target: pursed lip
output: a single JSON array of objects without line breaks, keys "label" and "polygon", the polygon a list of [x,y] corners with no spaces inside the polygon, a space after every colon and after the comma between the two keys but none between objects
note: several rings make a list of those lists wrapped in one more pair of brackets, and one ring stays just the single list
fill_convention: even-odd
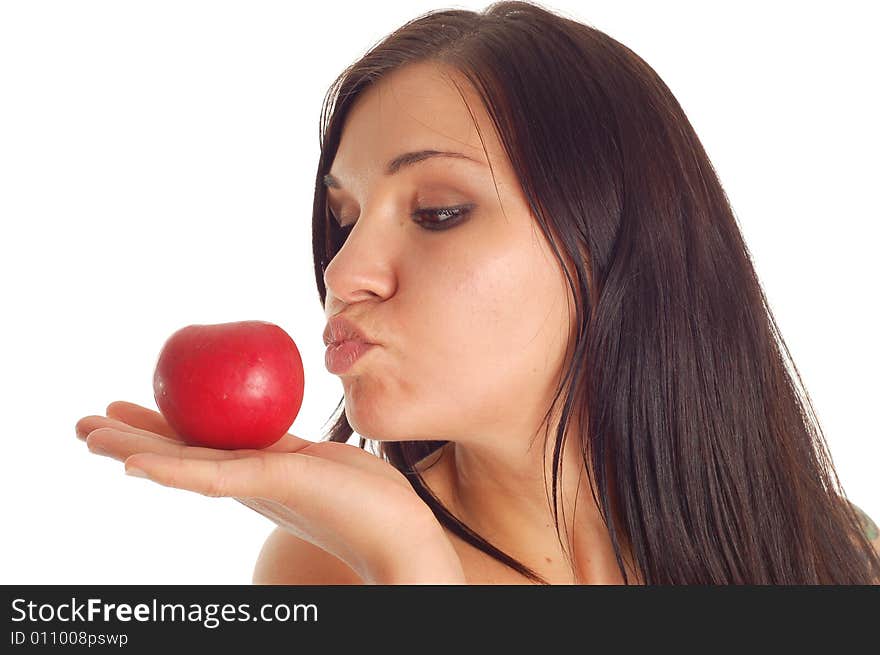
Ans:
[{"label": "pursed lip", "polygon": [[346,341],[357,341],[366,344],[375,344],[360,326],[339,314],[329,319],[323,334],[323,340],[326,346],[340,343]]}]

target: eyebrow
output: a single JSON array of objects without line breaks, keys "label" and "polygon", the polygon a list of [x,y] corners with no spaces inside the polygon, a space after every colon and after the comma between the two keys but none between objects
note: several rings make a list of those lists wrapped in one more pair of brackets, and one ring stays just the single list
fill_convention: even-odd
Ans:
[{"label": "eyebrow", "polygon": [[[473,158],[462,153],[447,151],[441,151],[428,149],[404,153],[395,157],[389,161],[386,167],[385,175],[388,176],[398,173],[401,169],[432,158],[439,157],[447,157],[467,160],[481,165],[486,166],[485,162]],[[338,189],[342,188],[340,181],[333,174],[327,173],[323,178],[324,185],[329,188]]]}]

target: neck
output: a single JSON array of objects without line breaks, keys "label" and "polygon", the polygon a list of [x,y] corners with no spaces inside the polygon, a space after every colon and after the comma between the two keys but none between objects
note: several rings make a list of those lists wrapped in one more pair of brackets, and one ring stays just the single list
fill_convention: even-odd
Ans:
[{"label": "neck", "polygon": [[[615,556],[610,535],[589,487],[586,468],[578,444],[566,439],[558,482],[559,508],[559,531],[557,535],[553,512],[552,485],[552,455],[553,441],[551,437],[543,459],[541,441],[536,439],[532,447],[517,448],[514,442],[505,442],[502,448],[489,448],[483,443],[450,442],[443,448],[436,465],[442,472],[448,488],[446,495],[455,516],[488,541],[550,581],[579,584],[624,584]],[[635,583],[637,579],[628,543],[620,543],[629,583]]]}]

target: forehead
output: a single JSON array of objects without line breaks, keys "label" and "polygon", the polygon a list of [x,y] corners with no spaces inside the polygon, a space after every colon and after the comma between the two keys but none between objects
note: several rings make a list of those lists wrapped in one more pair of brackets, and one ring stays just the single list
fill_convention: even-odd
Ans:
[{"label": "forehead", "polygon": [[333,175],[342,180],[343,185],[356,184],[371,176],[381,176],[388,161],[402,152],[430,149],[458,151],[481,161],[486,161],[486,151],[494,164],[498,155],[499,143],[490,119],[476,92],[459,72],[431,63],[417,63],[402,67],[369,88],[359,97],[348,114],[342,131],[340,144],[331,167]]}]

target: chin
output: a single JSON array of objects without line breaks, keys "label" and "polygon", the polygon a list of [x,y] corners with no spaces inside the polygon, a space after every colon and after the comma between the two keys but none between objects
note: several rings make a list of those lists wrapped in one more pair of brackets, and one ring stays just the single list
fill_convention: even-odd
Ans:
[{"label": "chin", "polygon": [[381,443],[391,443],[409,441],[429,440],[428,438],[420,439],[419,436],[414,436],[411,432],[401,431],[383,421],[366,420],[361,416],[356,413],[352,415],[347,414],[347,418],[350,425],[357,434],[369,440]]},{"label": "chin", "polygon": [[346,393],[344,407],[348,423],[357,434],[372,441],[387,443],[410,441],[428,441],[439,440],[432,431],[426,434],[424,416],[404,409],[392,407],[390,403],[375,402],[377,396],[364,394],[359,396],[356,389],[354,394]]}]

